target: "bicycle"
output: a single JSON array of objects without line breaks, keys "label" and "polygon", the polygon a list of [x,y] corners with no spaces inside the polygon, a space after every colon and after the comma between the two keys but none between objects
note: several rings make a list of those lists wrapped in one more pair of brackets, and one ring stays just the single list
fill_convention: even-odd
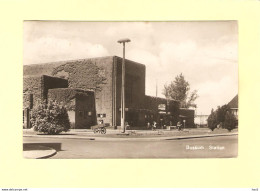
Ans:
[{"label": "bicycle", "polygon": [[102,127],[97,127],[93,129],[94,133],[96,134],[97,133],[106,134],[106,129],[103,125]]}]

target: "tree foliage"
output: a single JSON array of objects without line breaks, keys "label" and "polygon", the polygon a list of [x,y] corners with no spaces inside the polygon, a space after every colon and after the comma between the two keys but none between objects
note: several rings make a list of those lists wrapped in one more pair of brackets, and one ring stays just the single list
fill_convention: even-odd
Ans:
[{"label": "tree foliage", "polygon": [[190,92],[190,86],[188,82],[189,81],[186,81],[182,73],[181,74],[176,76],[174,81],[172,81],[169,85],[165,84],[164,87],[162,94],[166,96],[164,97],[180,101],[180,103],[181,107],[186,108],[187,108],[193,105],[194,101],[198,98],[197,90]]},{"label": "tree foliage", "polygon": [[48,134],[58,134],[62,132],[63,131],[67,132],[70,128],[70,124],[69,119],[66,108],[64,106],[60,105],[56,102],[49,102],[47,105],[44,101],[34,107],[33,111],[32,109],[31,123],[34,130],[40,132]]},{"label": "tree foliage", "polygon": [[224,105],[220,107],[218,107],[218,109],[216,111],[212,110],[211,113],[208,118],[208,127],[213,131],[219,125],[224,128],[230,131],[233,129],[235,129],[237,124],[237,120],[235,116],[231,111],[230,113],[230,108],[228,105]]},{"label": "tree foliage", "polygon": [[213,108],[211,112],[211,113],[208,118],[208,126],[212,131],[216,128],[217,128],[218,123],[217,119],[217,115],[216,112],[214,112]]},{"label": "tree foliage", "polygon": [[228,110],[229,112],[230,107],[228,105],[224,105],[220,107],[219,106],[216,112],[217,118],[218,123],[224,123],[225,119],[225,117]]},{"label": "tree foliage", "polygon": [[228,111],[229,112],[226,112],[224,124],[224,128],[230,131],[236,128],[236,118],[233,113],[232,113]]}]

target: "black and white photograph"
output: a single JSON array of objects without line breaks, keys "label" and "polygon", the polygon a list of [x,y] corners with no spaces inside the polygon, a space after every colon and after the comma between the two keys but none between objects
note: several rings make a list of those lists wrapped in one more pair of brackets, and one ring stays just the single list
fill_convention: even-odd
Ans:
[{"label": "black and white photograph", "polygon": [[112,21],[37,21],[25,20],[23,24],[23,157],[27,159],[153,159],[198,158],[236,158],[238,154],[238,40],[238,21]]}]

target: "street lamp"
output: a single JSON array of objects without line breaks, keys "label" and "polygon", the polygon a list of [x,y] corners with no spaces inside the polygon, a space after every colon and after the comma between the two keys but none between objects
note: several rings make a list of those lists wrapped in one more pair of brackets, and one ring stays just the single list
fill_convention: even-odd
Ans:
[{"label": "street lamp", "polygon": [[122,80],[121,97],[121,123],[122,133],[125,133],[125,43],[130,42],[130,39],[126,38],[125,39],[121,39],[117,41],[117,42],[121,44],[122,42],[123,44],[123,54],[122,71]]}]

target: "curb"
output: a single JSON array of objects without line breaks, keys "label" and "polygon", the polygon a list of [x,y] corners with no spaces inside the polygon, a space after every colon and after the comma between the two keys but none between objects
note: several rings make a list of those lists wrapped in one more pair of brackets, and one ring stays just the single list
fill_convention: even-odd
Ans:
[{"label": "curb", "polygon": [[23,151],[23,157],[26,159],[45,159],[55,155],[58,152],[54,149],[49,147],[38,145],[37,146],[33,146],[35,147],[34,149],[26,150]]},{"label": "curb", "polygon": [[199,135],[195,136],[197,135],[192,136],[182,137],[177,137],[166,139],[164,140],[177,140],[186,139],[201,138],[213,137],[226,136],[231,136],[238,135],[238,133],[230,133],[228,134],[222,134],[208,135]]},{"label": "curb", "polygon": [[48,135],[50,136],[46,135],[42,136],[38,135],[23,135],[23,137],[33,137],[48,138],[53,138],[68,139],[82,139],[91,140],[95,140],[95,137],[91,138],[93,137],[81,136],[76,136],[70,137],[72,136],[65,136],[67,137],[62,136]]},{"label": "curb", "polygon": [[184,139],[203,138],[211,137],[224,136],[229,136],[238,135],[238,133],[225,133],[221,134],[205,135],[199,135],[181,136],[176,136],[158,137],[139,138],[121,138],[101,137],[97,137],[79,136],[70,136],[66,137],[62,136],[52,136],[44,135],[46,136],[34,135],[25,135],[22,137],[35,137],[48,138],[73,139],[83,139],[87,140],[106,141],[145,141],[158,140],[162,141],[163,140],[179,140]]},{"label": "curb", "polygon": [[57,151],[53,149],[52,148],[53,152],[51,154],[40,157],[36,158],[37,159],[44,159],[49,158],[57,154]]}]

